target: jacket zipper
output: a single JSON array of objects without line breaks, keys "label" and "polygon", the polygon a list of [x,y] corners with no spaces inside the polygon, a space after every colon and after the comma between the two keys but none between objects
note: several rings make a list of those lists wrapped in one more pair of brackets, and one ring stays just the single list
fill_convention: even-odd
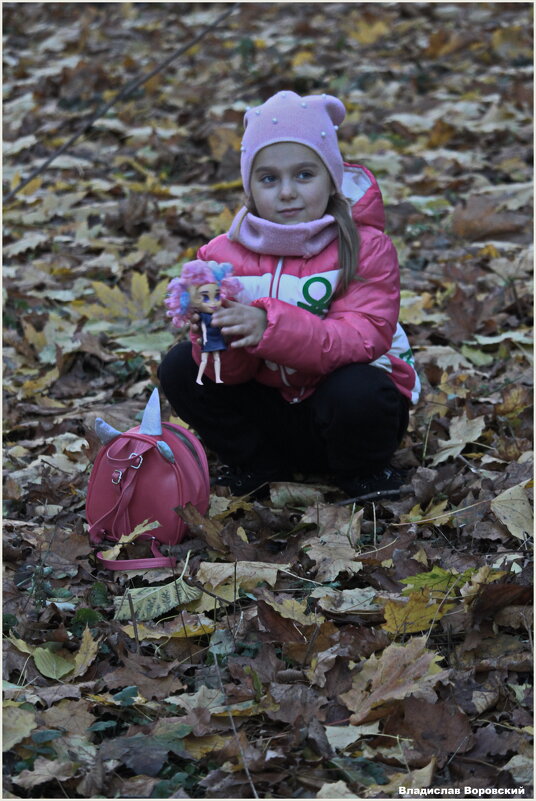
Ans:
[{"label": "jacket zipper", "polygon": [[272,280],[271,291],[271,297],[276,298],[278,297],[278,293],[279,283],[283,266],[283,258],[281,257],[277,264],[275,273]]},{"label": "jacket zipper", "polygon": [[[279,287],[283,266],[284,258],[280,257],[271,283],[270,296],[274,298],[278,298],[279,292]],[[286,369],[283,365],[279,365],[280,376],[283,383],[286,387],[291,388],[291,385],[288,379]],[[302,387],[299,391],[298,395],[290,402],[294,403],[299,402],[304,393],[304,388]]]},{"label": "jacket zipper", "polygon": [[[281,257],[278,262],[276,268],[272,281],[271,290],[271,297],[276,298],[278,297],[279,284],[281,276],[283,265],[283,257]],[[285,386],[290,387],[290,384],[287,378],[286,370],[282,365],[278,365],[281,379]]]}]

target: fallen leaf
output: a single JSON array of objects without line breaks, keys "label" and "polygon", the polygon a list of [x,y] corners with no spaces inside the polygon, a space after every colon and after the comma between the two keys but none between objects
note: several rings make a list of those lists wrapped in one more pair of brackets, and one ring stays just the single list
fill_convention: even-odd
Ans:
[{"label": "fallen leaf", "polygon": [[387,797],[387,794],[398,794],[401,787],[416,789],[431,788],[436,766],[436,760],[433,758],[425,767],[415,770],[408,770],[402,773],[396,773],[390,776],[389,783],[380,785],[378,784],[371,786],[364,791],[364,798],[374,798],[379,793]]},{"label": "fallen leaf", "polygon": [[340,780],[332,783],[324,783],[316,795],[316,798],[323,798],[342,799],[349,798],[358,799],[359,797],[352,792],[344,781]]},{"label": "fallen leaf", "polygon": [[497,211],[497,199],[483,195],[470,195],[465,201],[463,205],[456,208],[452,217],[452,227],[455,234],[463,239],[470,240],[484,239],[488,237],[514,233],[522,230],[528,225],[529,219],[527,215],[511,211]]},{"label": "fallen leaf", "polygon": [[375,736],[379,734],[379,721],[359,726],[352,725],[342,726],[330,725],[326,726],[326,735],[330,745],[334,750],[344,751],[364,737],[369,736]]},{"label": "fallen leaf", "polygon": [[152,639],[188,638],[201,636],[212,633],[216,627],[213,621],[201,614],[197,615],[184,612],[181,615],[163,623],[158,624],[142,623],[138,624],[135,629],[133,625],[122,626],[122,630],[134,640],[136,630],[139,640]]},{"label": "fallen leaf", "polygon": [[279,602],[266,596],[262,596],[266,603],[274,609],[281,616],[292,620],[303,625],[310,625],[323,622],[324,617],[313,612],[307,611],[307,600],[301,601],[294,599],[285,599]]},{"label": "fallen leaf", "polygon": [[523,541],[533,532],[534,525],[533,518],[533,512],[529,502],[525,488],[527,482],[523,482],[507,489],[494,498],[491,502],[491,508],[496,516],[508,529],[511,535]]},{"label": "fallen leaf", "polygon": [[373,654],[365,662],[361,670],[354,679],[351,690],[338,696],[351,712],[350,723],[355,725],[376,720],[385,717],[401,700],[412,695],[418,698],[432,702],[437,699],[433,688],[448,676],[448,671],[441,669],[437,663],[443,658],[438,654],[425,649],[427,637],[411,638],[406,645],[390,644],[378,658]]},{"label": "fallen leaf", "polygon": [[74,656],[74,670],[72,674],[69,678],[69,681],[76,677],[82,676],[97,657],[99,644],[99,639],[94,640],[91,632],[88,626],[85,627],[79,649]]},{"label": "fallen leaf", "polygon": [[283,508],[288,505],[303,506],[308,506],[316,503],[320,503],[324,500],[323,488],[315,487],[311,485],[289,482],[275,482],[270,484],[270,500],[274,507],[279,508]]},{"label": "fallen leaf", "polygon": [[275,584],[279,570],[286,570],[290,569],[290,564],[277,564],[241,561],[233,563],[219,563],[201,562],[195,579],[203,584],[215,589],[221,584],[229,582],[236,583],[236,589],[251,590],[264,581],[271,586]]},{"label": "fallen leaf", "polygon": [[341,615],[348,614],[369,615],[381,612],[382,606],[376,599],[378,594],[376,590],[370,587],[364,588],[347,589],[340,591],[325,587],[327,588],[317,588],[311,592],[311,597],[318,598],[318,604],[323,610]]},{"label": "fallen leaf", "polygon": [[32,770],[23,770],[12,777],[14,782],[20,785],[26,789],[30,789],[46,782],[53,781],[64,781],[72,777],[78,771],[79,765],[76,761],[53,760],[39,756],[35,761]]},{"label": "fallen leaf", "polygon": [[[326,527],[325,533],[319,536],[308,537],[303,540],[303,552],[317,565],[314,574],[318,582],[328,582],[337,579],[340,573],[348,573],[352,575],[362,570],[363,564],[358,558],[359,553],[352,541],[352,530],[330,530]],[[308,522],[312,522],[313,513],[309,513]]]},{"label": "fallen leaf", "polygon": [[149,521],[149,519],[145,519],[142,523],[138,524],[131,533],[122,535],[118,540],[116,545],[102,552],[101,557],[107,560],[115,560],[119,555],[123,545],[131,543],[138,538],[141,534],[159,527],[161,524],[157,521]]},{"label": "fallen leaf", "polygon": [[[124,620],[133,617],[137,621],[146,621],[160,617],[172,609],[189,603],[201,597],[202,590],[188,585],[183,579],[179,578],[169,583],[156,587],[148,587],[132,588],[126,591],[125,596],[114,597],[115,619]],[[132,603],[132,609],[129,601],[129,597]]]},{"label": "fallen leaf", "polygon": [[4,702],[2,717],[2,750],[7,751],[30,735],[33,730],[39,725],[33,711],[19,707],[19,705],[13,702]]},{"label": "fallen leaf", "polygon": [[74,663],[65,659],[54,651],[47,648],[38,647],[33,651],[33,656],[36,667],[42,675],[50,678],[59,680],[74,670]]},{"label": "fallen leaf", "polygon": [[528,787],[532,786],[534,778],[534,768],[533,761],[530,757],[520,754],[513,756],[502,768],[502,770],[510,773],[517,784]]},{"label": "fallen leaf", "polygon": [[466,753],[472,748],[474,741],[470,719],[464,712],[451,702],[438,701],[434,703],[411,697],[405,699],[397,713],[384,724],[383,733],[409,739],[410,743],[405,748],[416,751],[426,759],[436,757],[439,768],[444,766],[450,754]]},{"label": "fallen leaf", "polygon": [[441,602],[431,599],[429,593],[425,590],[410,593],[409,598],[405,601],[390,600],[386,602],[383,610],[386,622],[382,625],[382,629],[392,634],[401,635],[424,631],[436,625],[446,613],[452,610],[454,604]]},{"label": "fallen leaf", "polygon": [[486,426],[484,417],[480,416],[473,419],[469,419],[465,411],[460,416],[451,421],[449,432],[449,440],[439,440],[439,450],[431,460],[431,464],[435,466],[451,457],[455,457],[459,455],[468,443],[473,443],[480,437]]},{"label": "fallen leaf", "polygon": [[222,553],[228,553],[228,547],[222,538],[223,525],[216,519],[210,519],[202,515],[196,507],[192,503],[188,503],[183,507],[179,507],[175,510],[185,523],[190,531],[194,536],[202,538],[210,548]]}]

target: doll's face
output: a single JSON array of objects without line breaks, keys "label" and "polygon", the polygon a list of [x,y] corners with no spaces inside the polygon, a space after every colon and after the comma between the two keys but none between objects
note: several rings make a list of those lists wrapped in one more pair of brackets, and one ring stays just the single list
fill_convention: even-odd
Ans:
[{"label": "doll's face", "polygon": [[221,307],[221,300],[220,289],[217,283],[210,283],[198,286],[194,286],[190,288],[190,294],[192,305],[196,310],[207,313],[213,313]]}]

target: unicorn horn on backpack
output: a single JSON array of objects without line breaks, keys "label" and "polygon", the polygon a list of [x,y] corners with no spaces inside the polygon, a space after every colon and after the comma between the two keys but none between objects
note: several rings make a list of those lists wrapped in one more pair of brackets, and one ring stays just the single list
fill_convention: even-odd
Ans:
[{"label": "unicorn horn on backpack", "polygon": [[[142,420],[139,429],[139,433],[151,436],[162,436],[162,431],[161,414],[158,389],[154,388],[143,413]],[[100,441],[103,445],[110,442],[122,433],[98,416],[95,422],[95,431]],[[158,449],[162,456],[172,463],[174,462],[174,458],[172,450],[162,439],[156,442]]]}]

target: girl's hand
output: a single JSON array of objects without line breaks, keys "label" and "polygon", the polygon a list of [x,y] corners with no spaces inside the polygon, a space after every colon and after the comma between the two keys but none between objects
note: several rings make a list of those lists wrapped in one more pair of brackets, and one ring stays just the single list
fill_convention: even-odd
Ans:
[{"label": "girl's hand", "polygon": [[199,314],[197,312],[193,312],[191,316],[189,321],[190,329],[193,334],[197,339],[198,344],[202,345],[200,318]]},{"label": "girl's hand", "polygon": [[230,343],[230,347],[235,348],[250,346],[256,346],[261,340],[267,327],[267,316],[265,310],[233,301],[226,300],[218,311],[214,313],[212,320],[213,325],[221,328],[224,338],[239,337]]}]

